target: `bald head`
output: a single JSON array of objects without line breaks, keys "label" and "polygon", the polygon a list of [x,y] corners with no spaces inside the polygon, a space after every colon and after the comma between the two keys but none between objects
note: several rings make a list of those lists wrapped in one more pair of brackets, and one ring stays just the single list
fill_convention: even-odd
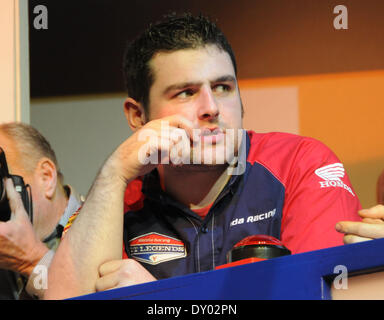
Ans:
[{"label": "bald head", "polygon": [[2,137],[0,143],[6,144],[8,147],[4,148],[7,158],[15,159],[14,162],[18,162],[16,166],[23,168],[27,174],[31,174],[33,173],[40,159],[44,157],[50,159],[55,164],[59,181],[61,184],[63,178],[59,168],[58,162],[55,153],[50,144],[40,132],[31,126],[29,125],[17,122],[11,122],[0,125],[0,134]]}]

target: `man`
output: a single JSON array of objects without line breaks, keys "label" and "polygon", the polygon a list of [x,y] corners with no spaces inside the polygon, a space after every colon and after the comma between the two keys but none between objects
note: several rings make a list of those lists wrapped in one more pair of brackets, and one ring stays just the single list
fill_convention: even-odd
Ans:
[{"label": "man", "polygon": [[260,134],[242,131],[243,110],[236,75],[236,62],[231,48],[221,31],[206,18],[188,15],[169,17],[163,22],[151,26],[138,38],[129,45],[125,57],[125,73],[128,96],[125,102],[125,115],[134,134],[119,146],[102,167],[75,222],[64,236],[50,269],[47,298],[61,298],[195,272],[210,270],[226,262],[226,253],[239,241],[252,234],[266,234],[280,238],[293,254],[342,244],[342,234],[337,233],[334,227],[339,220],[358,220],[357,211],[360,205],[340,162],[328,148],[313,139],[278,133]]},{"label": "man", "polygon": [[[66,224],[68,219],[79,206],[79,201],[76,197],[74,191],[68,186],[63,186],[63,177],[59,169],[55,153],[46,139],[35,129],[28,125],[14,122],[0,125],[0,145],[5,153],[10,174],[22,176],[25,183],[31,186],[33,209],[33,225],[31,224],[18,195],[15,190],[9,178],[6,184],[6,190],[13,213],[9,221],[0,223],[0,259],[1,277],[0,294],[2,299],[13,299],[18,298],[21,291],[25,285],[28,293],[33,296],[42,296],[43,282],[36,286],[34,284],[34,278],[43,275],[33,271],[36,266],[48,266],[52,258],[53,252],[57,248],[63,228]],[[42,282],[45,279],[36,279]]]}]

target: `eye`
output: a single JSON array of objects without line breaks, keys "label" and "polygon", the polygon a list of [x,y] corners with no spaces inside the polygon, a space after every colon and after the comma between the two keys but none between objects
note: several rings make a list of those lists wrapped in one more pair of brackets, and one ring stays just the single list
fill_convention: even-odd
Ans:
[{"label": "eye", "polygon": [[193,95],[194,93],[192,89],[188,89],[184,90],[176,94],[176,97],[179,98],[184,99],[189,97]]},{"label": "eye", "polygon": [[229,85],[223,84],[219,84],[215,86],[214,86],[213,90],[218,93],[222,93],[227,92],[231,90],[231,87]]}]

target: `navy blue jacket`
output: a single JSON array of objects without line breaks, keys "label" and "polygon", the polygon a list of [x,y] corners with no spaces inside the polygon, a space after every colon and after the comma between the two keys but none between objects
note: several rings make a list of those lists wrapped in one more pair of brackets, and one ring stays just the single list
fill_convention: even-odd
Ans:
[{"label": "navy blue jacket", "polygon": [[294,253],[309,251],[342,244],[342,235],[336,232],[334,226],[339,220],[359,220],[357,212],[360,208],[360,203],[352,188],[342,165],[335,155],[325,146],[315,139],[282,133],[257,134],[249,130],[246,136],[246,168],[244,174],[232,176],[212,206],[204,219],[188,208],[174,200],[161,189],[156,169],[146,176],[132,182],[127,188],[125,198],[126,212],[124,218],[124,256],[138,260],[148,271],[158,279],[210,270],[227,262],[227,254],[237,242],[250,235],[262,234],[281,239],[285,246]]}]

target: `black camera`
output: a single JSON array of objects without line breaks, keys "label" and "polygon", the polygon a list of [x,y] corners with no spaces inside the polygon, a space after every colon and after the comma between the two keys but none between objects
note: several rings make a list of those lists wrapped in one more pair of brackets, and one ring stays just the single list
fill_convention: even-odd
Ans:
[{"label": "black camera", "polygon": [[8,170],[8,166],[6,160],[5,154],[2,148],[0,146],[0,221],[8,221],[11,216],[11,211],[6,193],[4,182],[5,182],[5,178],[11,178],[13,181],[16,190],[21,196],[22,201],[25,209],[29,217],[32,223],[33,218],[32,197],[30,192],[28,194],[28,188],[30,190],[30,186],[24,184],[24,181],[22,177],[17,175],[10,175]]}]

